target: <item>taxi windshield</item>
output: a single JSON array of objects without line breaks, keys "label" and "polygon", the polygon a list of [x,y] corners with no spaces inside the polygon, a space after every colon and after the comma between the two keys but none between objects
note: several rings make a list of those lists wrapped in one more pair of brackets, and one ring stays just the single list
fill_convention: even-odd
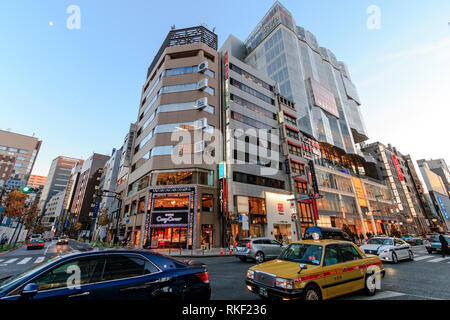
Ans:
[{"label": "taxi windshield", "polygon": [[301,244],[292,244],[285,248],[278,258],[280,260],[316,265],[320,265],[321,261],[323,248],[319,245]]},{"label": "taxi windshield", "polygon": [[367,244],[382,245],[393,245],[393,243],[392,239],[377,238],[373,238],[368,240]]}]

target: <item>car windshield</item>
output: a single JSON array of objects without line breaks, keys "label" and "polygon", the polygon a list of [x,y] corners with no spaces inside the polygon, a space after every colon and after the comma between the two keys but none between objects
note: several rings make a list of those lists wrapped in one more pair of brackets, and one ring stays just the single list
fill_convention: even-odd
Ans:
[{"label": "car windshield", "polygon": [[0,279],[0,292],[4,291],[4,290],[13,285],[21,281],[21,280],[43,268],[54,261],[60,258],[60,256],[57,256],[42,262],[23,272],[16,275],[7,277],[2,279]]},{"label": "car windshield", "polygon": [[368,240],[367,244],[382,245],[393,245],[393,243],[392,239],[377,238],[373,238]]},{"label": "car windshield", "polygon": [[303,263],[315,265],[320,265],[322,257],[322,253],[323,249],[321,245],[299,244],[292,244],[282,251],[282,252],[278,258],[279,260],[290,261],[299,263]]}]

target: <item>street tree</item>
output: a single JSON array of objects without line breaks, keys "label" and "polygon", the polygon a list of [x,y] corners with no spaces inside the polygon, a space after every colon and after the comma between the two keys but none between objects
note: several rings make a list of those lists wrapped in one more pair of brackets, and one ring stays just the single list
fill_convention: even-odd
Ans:
[{"label": "street tree", "polygon": [[14,190],[9,193],[3,203],[2,207],[4,207],[5,213],[8,218],[15,218],[20,217],[24,214],[25,210],[25,201],[27,200],[28,196],[28,195],[18,190]]}]

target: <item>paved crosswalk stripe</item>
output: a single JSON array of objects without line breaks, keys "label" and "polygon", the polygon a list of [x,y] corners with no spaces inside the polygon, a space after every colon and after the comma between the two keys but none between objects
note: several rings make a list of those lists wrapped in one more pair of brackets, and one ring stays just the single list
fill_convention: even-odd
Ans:
[{"label": "paved crosswalk stripe", "polygon": [[43,257],[38,257],[34,263],[36,263],[36,264],[41,262],[46,258],[42,256]]},{"label": "paved crosswalk stripe", "polygon": [[11,259],[7,261],[4,262],[7,264],[12,263],[13,262],[17,260],[18,260],[18,258],[15,258]]},{"label": "paved crosswalk stripe", "polygon": [[446,258],[448,257],[444,258],[439,258],[427,261],[428,262],[440,262],[445,260],[450,259],[450,257]]},{"label": "paved crosswalk stripe", "polygon": [[429,256],[431,255],[427,256],[415,257],[415,259],[413,260],[418,261],[428,259],[433,257],[434,256]]},{"label": "paved crosswalk stripe", "polygon": [[0,262],[4,261],[4,259],[0,259]]},{"label": "paved crosswalk stripe", "polygon": [[397,292],[389,291],[384,291],[378,293],[374,296],[370,298],[366,299],[368,300],[372,300],[385,299],[394,297],[403,296],[406,294]]},{"label": "paved crosswalk stripe", "polygon": [[32,258],[30,257],[26,257],[28,258],[25,258],[16,264],[25,264],[29,262]]}]

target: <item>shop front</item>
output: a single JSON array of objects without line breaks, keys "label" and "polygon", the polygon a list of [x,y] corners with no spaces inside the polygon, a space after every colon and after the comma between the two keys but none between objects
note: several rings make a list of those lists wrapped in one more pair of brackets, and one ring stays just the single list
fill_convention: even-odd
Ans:
[{"label": "shop front", "polygon": [[144,239],[150,244],[151,248],[191,248],[195,240],[195,225],[194,220],[197,213],[197,196],[196,187],[156,187],[150,189],[149,193],[147,210],[146,225]]}]

